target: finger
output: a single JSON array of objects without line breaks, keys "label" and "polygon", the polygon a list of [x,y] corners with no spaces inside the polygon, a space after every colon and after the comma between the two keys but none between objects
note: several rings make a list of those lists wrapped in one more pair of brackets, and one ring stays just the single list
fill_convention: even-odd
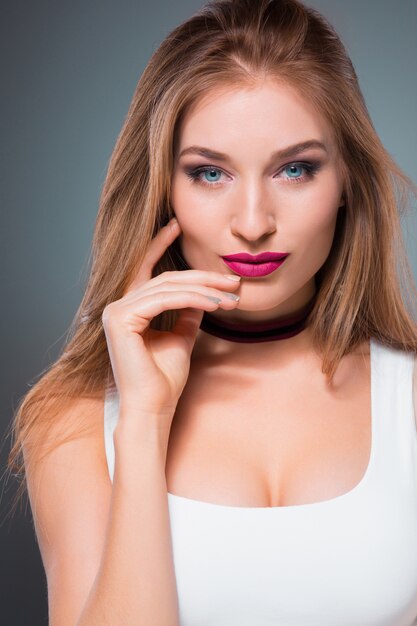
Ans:
[{"label": "finger", "polygon": [[157,235],[152,240],[146,254],[146,257],[142,266],[146,272],[148,272],[150,277],[154,267],[166,250],[173,242],[180,233],[181,229],[176,218],[172,218],[168,223],[168,224],[161,228]]},{"label": "finger", "polygon": [[126,295],[146,281],[152,279],[152,270],[161,257],[162,257],[166,250],[173,242],[180,233],[181,229],[176,218],[172,218],[165,226],[161,228],[151,242],[146,253],[145,258],[138,271],[133,279],[125,290],[123,295]]},{"label": "finger", "polygon": [[138,289],[130,291],[123,299],[124,304],[130,304],[145,295],[155,294],[164,289],[170,290],[179,289],[186,285],[193,288],[201,290],[208,288],[220,289],[224,291],[236,291],[240,285],[240,281],[231,280],[224,275],[213,272],[198,270],[188,270],[177,272],[167,272],[159,275],[141,285]]},{"label": "finger", "polygon": [[[169,310],[180,309],[188,307],[212,311],[218,308],[223,301],[219,298],[213,298],[210,294],[206,295],[193,291],[185,291],[163,292],[159,293],[158,297],[152,296],[144,296],[137,307],[122,308],[116,303],[112,303],[104,309],[102,317],[104,326],[110,330],[113,328],[119,329],[122,327],[134,328],[135,332],[142,333],[148,326],[152,319],[164,311]],[[230,301],[233,307],[235,305]]]},{"label": "finger", "polygon": [[[118,305],[119,314],[126,317],[135,316],[135,312],[143,310],[144,303],[147,303],[151,299],[155,302],[162,301],[169,302],[170,297],[175,303],[176,294],[187,293],[193,292],[211,300],[218,300],[222,307],[227,310],[235,309],[240,300],[239,295],[206,286],[194,285],[173,285],[167,284],[163,287],[150,292],[142,293],[133,301],[126,302],[120,301]],[[166,305],[166,310],[169,310],[170,306]]]}]

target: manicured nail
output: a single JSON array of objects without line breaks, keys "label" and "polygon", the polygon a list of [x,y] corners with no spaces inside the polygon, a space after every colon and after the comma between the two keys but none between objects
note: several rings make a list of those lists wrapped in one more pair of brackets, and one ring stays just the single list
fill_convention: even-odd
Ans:
[{"label": "manicured nail", "polygon": [[241,279],[241,277],[239,276],[229,274],[225,274],[224,276],[229,279],[235,281],[240,281]]}]

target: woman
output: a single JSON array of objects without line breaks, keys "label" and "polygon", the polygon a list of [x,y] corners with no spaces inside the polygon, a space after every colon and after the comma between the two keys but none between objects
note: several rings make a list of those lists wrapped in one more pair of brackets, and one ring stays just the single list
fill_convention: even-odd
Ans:
[{"label": "woman", "polygon": [[[417,617],[417,437],[412,395],[417,342],[417,324],[406,304],[416,305],[416,293],[404,248],[399,218],[412,185],[383,147],[373,127],[351,63],[338,36],[322,16],[295,0],[226,0],[210,3],[169,34],[151,59],[140,80],[110,164],[103,191],[93,245],[91,277],[63,354],[22,400],[15,419],[16,441],[9,460],[12,467],[22,449],[28,490],[47,578],[50,622],[53,626],[134,625],[286,625],[329,624],[410,626]],[[402,269],[409,292],[402,291],[398,269]]]}]

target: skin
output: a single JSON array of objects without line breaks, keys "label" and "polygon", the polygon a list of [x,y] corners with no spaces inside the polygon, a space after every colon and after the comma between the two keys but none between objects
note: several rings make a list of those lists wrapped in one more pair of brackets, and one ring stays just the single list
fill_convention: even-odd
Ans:
[{"label": "skin", "polygon": [[[179,129],[170,199],[181,228],[179,246],[189,268],[232,273],[220,256],[246,251],[253,254],[264,251],[287,252],[291,254],[276,271],[262,278],[242,278],[240,288],[232,290],[242,298],[231,310],[220,307],[211,314],[230,321],[270,320],[299,311],[316,292],[315,275],[328,257],[333,241],[338,212],[344,205],[340,160],[331,130],[325,119],[291,86],[267,78],[251,88],[224,87],[210,93],[190,108]],[[302,332],[285,340],[246,344],[227,341],[199,330],[192,354],[192,367],[172,424],[166,467],[168,491],[194,499],[237,506],[285,506],[325,500],[347,492],[361,480],[368,464],[371,438],[369,346],[367,342],[341,359],[331,386],[327,386],[320,355],[315,352],[308,325]],[[328,150],[312,149],[271,161],[271,153],[311,139],[322,141]],[[229,155],[226,161],[189,154],[180,156],[182,151],[195,144]],[[200,182],[191,182],[186,171],[202,166],[216,168],[213,174],[200,173]],[[291,165],[316,162],[321,166],[311,179],[304,168],[292,170]],[[290,177],[302,178],[297,183]]]},{"label": "skin", "polygon": [[[234,310],[218,309],[212,313],[217,317],[233,321],[258,321],[286,317],[304,306],[316,292],[315,275],[328,256],[332,245],[338,211],[343,205],[343,182],[339,169],[339,159],[331,130],[325,119],[292,87],[272,79],[266,79],[250,88],[223,87],[211,92],[195,103],[183,120],[180,128],[171,189],[171,204],[182,230],[178,243],[190,268],[232,273],[220,256],[247,251],[253,255],[263,251],[287,252],[291,253],[282,266],[265,277],[252,278],[242,277],[239,289],[233,291],[241,297]],[[237,350],[240,360],[246,356],[253,362],[268,355],[283,358],[287,351],[309,351],[311,338],[307,329],[285,341],[245,344],[226,341],[200,331],[193,352],[202,357],[216,351],[233,361]],[[271,161],[271,153],[311,139],[322,141],[328,150],[309,148],[296,155]],[[190,154],[180,156],[182,151],[193,145],[201,146],[226,154],[227,161]],[[212,166],[208,172],[201,172],[196,182],[190,179],[186,171],[202,166]],[[313,178],[300,163],[319,163],[319,169]]]}]

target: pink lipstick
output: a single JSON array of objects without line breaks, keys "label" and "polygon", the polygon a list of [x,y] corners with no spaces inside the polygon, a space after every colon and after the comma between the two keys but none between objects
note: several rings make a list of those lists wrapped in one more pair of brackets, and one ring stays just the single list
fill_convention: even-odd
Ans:
[{"label": "pink lipstick", "polygon": [[242,253],[224,256],[222,258],[227,266],[241,276],[254,277],[266,276],[276,270],[282,264],[290,253],[281,253],[265,252],[257,255],[251,255],[248,253]]}]

